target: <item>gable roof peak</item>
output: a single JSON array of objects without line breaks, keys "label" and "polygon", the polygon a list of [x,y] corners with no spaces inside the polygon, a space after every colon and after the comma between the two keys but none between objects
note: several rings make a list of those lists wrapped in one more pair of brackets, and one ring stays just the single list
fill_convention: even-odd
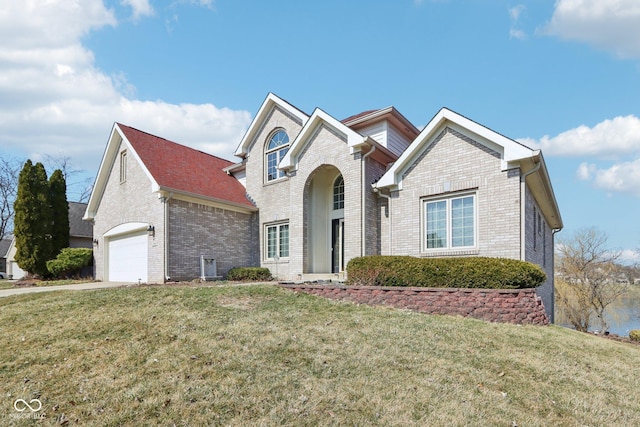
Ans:
[{"label": "gable roof peak", "polygon": [[273,108],[277,106],[284,110],[299,122],[300,126],[304,126],[310,116],[288,102],[274,94],[269,92],[241,140],[234,154],[239,157],[244,158],[248,153],[250,147],[257,133]]},{"label": "gable roof peak", "polygon": [[413,140],[421,131],[394,107],[390,106],[382,109],[372,110],[365,111],[340,121],[353,130],[359,131],[370,125],[374,125],[380,122],[385,121],[393,126],[409,141]]},{"label": "gable roof peak", "polygon": [[223,203],[251,211],[255,210],[254,204],[250,202],[246,195],[246,189],[236,178],[227,174],[223,169],[230,166],[234,163],[216,156],[119,123],[114,124],[98,173],[95,185],[88,204],[84,219],[93,219],[116,161],[121,143],[125,143],[149,179],[151,192],[164,192],[175,193]]}]

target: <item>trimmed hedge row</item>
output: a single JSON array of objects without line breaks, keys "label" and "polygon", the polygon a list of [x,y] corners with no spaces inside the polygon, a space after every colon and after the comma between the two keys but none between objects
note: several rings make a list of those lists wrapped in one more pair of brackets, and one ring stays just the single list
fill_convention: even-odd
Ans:
[{"label": "trimmed hedge row", "polygon": [[254,267],[233,267],[227,274],[227,280],[238,281],[267,281],[272,280],[271,272],[268,268]]},{"label": "trimmed hedge row", "polygon": [[419,258],[408,256],[368,256],[355,258],[349,261],[347,268],[348,285],[420,287],[461,288],[516,289],[534,288],[544,283],[546,279],[546,275],[540,267],[531,263],[512,259],[480,257],[450,258]]}]

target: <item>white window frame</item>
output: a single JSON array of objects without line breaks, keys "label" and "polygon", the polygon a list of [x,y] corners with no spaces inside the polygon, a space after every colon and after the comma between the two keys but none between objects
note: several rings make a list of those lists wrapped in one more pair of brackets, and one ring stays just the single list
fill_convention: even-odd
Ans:
[{"label": "white window frame", "polygon": [[[285,260],[289,258],[290,250],[290,231],[289,222],[281,222],[277,223],[264,224],[264,260],[275,261],[275,255],[277,254],[279,260]],[[269,246],[270,246],[269,231],[271,229],[275,229],[275,246],[276,254],[271,254]],[[282,237],[282,230],[285,226],[287,230],[286,247],[283,246]]]},{"label": "white window frame", "polygon": [[[344,209],[345,198],[344,187],[344,179],[342,175],[340,175],[334,179],[332,195],[332,204],[333,204],[332,208],[334,211]],[[337,186],[338,180],[341,180],[342,182],[340,186]]]},{"label": "white window frame", "polygon": [[[466,251],[473,250],[478,248],[478,211],[477,196],[476,192],[467,192],[463,193],[458,193],[445,196],[436,196],[421,199],[421,253],[447,252]],[[473,245],[467,246],[452,246],[452,203],[454,200],[468,198],[470,197],[473,199]],[[428,248],[427,235],[428,237],[427,220],[427,206],[432,203],[445,202],[446,223],[445,227],[446,231],[446,245],[442,247],[432,248]]]},{"label": "white window frame", "polygon": [[[265,183],[271,183],[282,179],[286,177],[285,171],[278,169],[278,165],[285,155],[290,147],[291,141],[285,129],[280,128],[273,131],[269,136],[266,143],[264,153],[264,177]],[[272,148],[268,148],[273,138],[280,132],[283,132],[287,138],[288,142],[285,144],[278,145]],[[275,166],[275,177],[271,178],[269,172],[269,156],[275,156],[276,163]]]}]

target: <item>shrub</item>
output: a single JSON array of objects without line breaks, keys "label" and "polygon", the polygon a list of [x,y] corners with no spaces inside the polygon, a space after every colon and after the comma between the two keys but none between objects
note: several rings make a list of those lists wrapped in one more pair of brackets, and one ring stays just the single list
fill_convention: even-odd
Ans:
[{"label": "shrub", "polygon": [[635,341],[640,342],[640,330],[636,330],[638,329],[634,330],[630,330],[629,334],[629,338],[633,341]]},{"label": "shrub", "polygon": [[63,248],[55,259],[47,261],[46,265],[49,272],[55,277],[69,277],[79,273],[83,267],[90,265],[93,259],[93,254],[92,249],[86,248]]},{"label": "shrub", "polygon": [[546,275],[540,267],[531,263],[511,259],[479,257],[453,258],[433,258],[425,259],[406,256],[368,256],[351,259],[347,266],[348,285],[391,286],[438,287],[447,288],[477,288],[514,289],[533,288],[542,284],[546,279]]},{"label": "shrub", "polygon": [[227,280],[242,281],[259,281],[272,280],[271,272],[268,268],[256,267],[233,267],[227,274]]}]

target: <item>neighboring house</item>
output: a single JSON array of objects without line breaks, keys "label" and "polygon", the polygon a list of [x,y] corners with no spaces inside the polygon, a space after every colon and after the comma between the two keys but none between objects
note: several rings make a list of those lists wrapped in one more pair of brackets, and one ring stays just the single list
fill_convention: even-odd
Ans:
[{"label": "neighboring house", "polygon": [[362,255],[391,254],[424,257],[459,256],[483,256],[521,259],[540,264],[550,279],[539,291],[550,314],[553,309],[553,236],[563,225],[542,154],[447,109],[441,109],[421,132],[393,107],[361,113],[341,121],[317,108],[310,116],[275,95],[269,93],[235,152],[241,161],[235,164],[120,124],[114,124],[84,219],[94,221],[96,279],[157,282],[169,280],[189,280],[201,276],[201,257],[216,259],[218,274],[223,275],[233,266],[259,265],[268,268],[281,279],[298,280],[343,276],[348,260]]},{"label": "neighboring house", "polygon": [[[87,203],[72,202],[68,202],[69,212],[70,248],[92,248],[92,224],[82,220],[87,207]],[[15,260],[16,248],[15,236],[10,243],[7,255],[7,273],[10,278],[19,279],[27,275],[27,274],[18,264]]]},{"label": "neighboring house", "polygon": [[7,260],[6,260],[8,253],[9,248],[11,244],[12,239],[8,238],[5,238],[0,240],[0,272],[2,272],[6,273],[7,269]]},{"label": "neighboring house", "polygon": [[93,235],[92,224],[83,220],[83,217],[86,211],[87,203],[72,202],[68,202],[69,210],[69,218],[70,240],[69,248],[92,248]]}]

